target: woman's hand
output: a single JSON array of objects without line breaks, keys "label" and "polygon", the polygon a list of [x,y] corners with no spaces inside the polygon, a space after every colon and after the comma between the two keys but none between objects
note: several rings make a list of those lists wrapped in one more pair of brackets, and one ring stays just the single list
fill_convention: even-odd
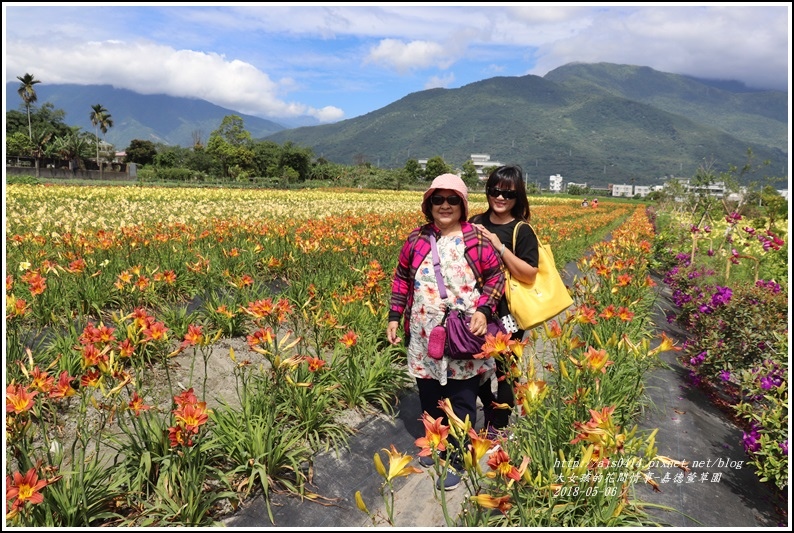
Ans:
[{"label": "woman's hand", "polygon": [[386,334],[387,336],[387,340],[391,343],[389,344],[395,345],[399,343],[402,339],[397,335],[398,327],[399,325],[397,321],[390,321],[387,326]]},{"label": "woman's hand", "polygon": [[494,248],[498,251],[502,248],[502,244],[498,237],[493,233],[486,229],[483,225],[479,224],[472,224],[477,227],[481,230],[484,237],[489,240]]},{"label": "woman's hand", "polygon": [[470,324],[470,330],[472,334],[479,336],[484,336],[487,332],[487,318],[481,311],[476,311],[473,315]]}]

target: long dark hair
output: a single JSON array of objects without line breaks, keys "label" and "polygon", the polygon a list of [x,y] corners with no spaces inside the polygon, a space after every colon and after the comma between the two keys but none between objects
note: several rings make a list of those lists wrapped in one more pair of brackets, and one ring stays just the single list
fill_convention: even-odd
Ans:
[{"label": "long dark hair", "polygon": [[[486,184],[486,192],[492,188],[510,188],[516,191],[517,197],[514,205],[511,211],[511,215],[518,220],[529,222],[531,215],[527,196],[523,170],[519,165],[505,165],[497,168],[490,174]],[[491,208],[489,203],[489,207],[485,214],[490,215]]]}]

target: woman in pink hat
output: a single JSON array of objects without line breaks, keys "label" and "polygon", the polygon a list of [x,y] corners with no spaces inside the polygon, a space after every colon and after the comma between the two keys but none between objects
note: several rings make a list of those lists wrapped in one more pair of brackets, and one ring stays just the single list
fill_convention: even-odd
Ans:
[{"label": "woman in pink hat", "polygon": [[[428,339],[433,328],[440,324],[447,308],[459,309],[471,318],[470,331],[476,335],[485,336],[488,321],[493,318],[504,289],[505,279],[500,258],[489,240],[483,237],[481,230],[468,222],[468,190],[460,177],[453,174],[444,174],[436,177],[423,197],[422,210],[428,222],[410,232],[401,250],[393,282],[387,330],[388,341],[395,346],[402,340],[398,333],[399,321],[403,319],[408,359],[408,371],[416,380],[422,410],[448,424],[447,418],[438,405],[443,398],[448,398],[456,416],[463,420],[467,415],[473,424],[476,420],[476,402],[481,377],[494,371],[494,361],[490,359],[451,360],[447,355],[437,359],[428,355]],[[446,476],[440,479],[437,487],[452,490],[459,484],[462,465],[460,457],[453,452]],[[433,239],[435,241],[442,280],[447,294],[446,298],[441,297],[433,260]],[[420,464],[426,468],[435,463],[431,457],[420,457]]]}]

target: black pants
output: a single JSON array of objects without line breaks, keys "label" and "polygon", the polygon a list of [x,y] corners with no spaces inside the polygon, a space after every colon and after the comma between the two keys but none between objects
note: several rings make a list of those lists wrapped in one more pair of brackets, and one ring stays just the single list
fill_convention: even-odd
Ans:
[{"label": "black pants", "polygon": [[448,379],[447,384],[443,387],[437,379],[416,379],[422,411],[431,415],[434,419],[441,417],[443,425],[450,425],[447,417],[437,404],[444,398],[449,398],[454,414],[462,420],[468,415],[473,427],[476,422],[476,403],[480,379],[480,375],[464,380]]},{"label": "black pants", "polygon": [[497,409],[492,406],[492,402],[509,405],[511,408],[515,405],[515,401],[512,383],[504,379],[505,373],[500,367],[501,365],[497,363],[496,376],[498,380],[498,384],[496,394],[492,393],[491,380],[482,383],[479,388],[478,395],[483,405],[484,426],[486,429],[489,425],[496,429],[501,429],[507,426],[512,409]]},{"label": "black pants", "polygon": [[[515,400],[512,382],[505,378],[506,370],[502,367],[502,363],[497,360],[496,369],[496,375],[498,382],[497,390],[495,394],[492,392],[490,379],[479,386],[478,395],[483,405],[484,427],[487,429],[489,425],[496,429],[502,429],[508,425],[510,415],[515,404]],[[524,330],[519,330],[510,337],[514,340],[521,341],[524,335]],[[496,409],[492,406],[492,402],[509,405],[511,409]]]}]

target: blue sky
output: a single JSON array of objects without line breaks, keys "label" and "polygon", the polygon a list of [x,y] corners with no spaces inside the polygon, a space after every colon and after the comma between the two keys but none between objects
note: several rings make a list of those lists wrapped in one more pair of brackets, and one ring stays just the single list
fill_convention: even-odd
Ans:
[{"label": "blue sky", "polygon": [[455,4],[399,3],[364,4],[320,3],[252,3],[196,4],[148,3],[80,4],[4,2],[3,6],[4,84],[28,72],[45,83],[108,84],[142,93],[200,98],[235,111],[274,120],[307,115],[326,123],[359,116],[383,107],[411,93],[437,87],[454,88],[496,76],[542,75],[569,62],[605,62],[648,66],[660,71],[717,79],[735,79],[753,87],[788,91],[790,79],[791,51],[791,7],[789,3],[660,4],[524,3]]}]

